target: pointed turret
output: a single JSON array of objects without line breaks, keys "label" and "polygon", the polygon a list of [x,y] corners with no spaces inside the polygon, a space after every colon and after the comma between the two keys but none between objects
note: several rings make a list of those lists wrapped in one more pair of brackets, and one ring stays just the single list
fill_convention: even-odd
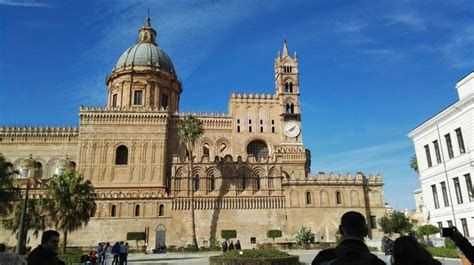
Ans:
[{"label": "pointed turret", "polygon": [[283,51],[282,56],[283,58],[289,56],[287,43],[286,39],[285,39],[283,47]]}]

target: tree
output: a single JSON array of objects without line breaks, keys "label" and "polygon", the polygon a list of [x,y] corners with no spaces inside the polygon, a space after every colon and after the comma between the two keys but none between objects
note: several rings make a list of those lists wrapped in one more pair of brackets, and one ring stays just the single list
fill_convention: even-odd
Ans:
[{"label": "tree", "polygon": [[439,233],[439,228],[433,225],[429,224],[421,226],[417,229],[417,234],[424,237],[425,236],[427,236],[427,242],[429,243],[430,241],[429,236],[433,234]]},{"label": "tree", "polygon": [[[45,230],[46,226],[46,220],[44,212],[41,206],[41,201],[38,199],[29,199],[28,201],[26,221],[26,231],[33,230],[34,237],[37,237],[40,231]],[[12,231],[12,233],[16,233],[20,227],[21,216],[23,205],[22,201],[15,203],[13,218],[2,220],[2,224],[5,229]]]},{"label": "tree", "polygon": [[315,234],[311,232],[311,230],[305,227],[303,227],[297,232],[296,239],[297,243],[300,245],[307,245],[311,243],[314,243],[315,238]]},{"label": "tree", "polygon": [[275,239],[276,238],[282,237],[282,231],[280,230],[268,230],[267,232],[267,236],[268,238],[272,238],[274,243]]},{"label": "tree", "polygon": [[412,225],[409,220],[405,215],[404,213],[398,211],[394,211],[391,213],[387,214],[379,219],[378,222],[384,233],[391,235],[395,233],[398,234],[402,235],[409,232],[412,227]]},{"label": "tree", "polygon": [[78,229],[87,224],[91,216],[96,210],[96,205],[95,201],[96,195],[93,186],[89,180],[85,180],[83,176],[74,171],[69,170],[62,176],[58,176],[56,175],[48,181],[45,185],[46,190],[43,202],[44,206],[48,213],[50,220],[59,230],[63,231],[63,253],[65,253],[67,242],[67,233]]},{"label": "tree", "polygon": [[197,140],[201,137],[204,132],[202,121],[193,116],[188,116],[181,120],[178,132],[180,141],[186,148],[189,165],[188,170],[188,191],[191,191],[191,205],[192,227],[192,243],[193,247],[198,247],[196,236],[195,221],[194,193],[193,161],[194,157],[193,152]]},{"label": "tree", "polygon": [[414,155],[410,158],[410,167],[418,174],[419,172],[417,160],[416,154]]},{"label": "tree", "polygon": [[15,200],[19,197],[18,189],[13,186],[13,176],[18,173],[13,167],[12,163],[8,162],[2,154],[0,154],[0,217],[4,217],[9,215],[13,209],[13,204]]}]

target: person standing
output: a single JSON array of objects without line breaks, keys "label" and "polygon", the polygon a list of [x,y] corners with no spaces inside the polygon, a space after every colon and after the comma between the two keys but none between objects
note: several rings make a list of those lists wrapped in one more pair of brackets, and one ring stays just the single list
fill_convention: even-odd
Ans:
[{"label": "person standing", "polygon": [[393,248],[393,264],[398,265],[441,265],[442,263],[434,259],[430,253],[422,246],[417,242],[417,240],[410,236],[401,236],[394,241]]},{"label": "person standing", "polygon": [[103,247],[101,252],[99,253],[100,255],[100,261],[102,265],[107,265],[107,261],[109,258],[108,256],[111,251],[110,248],[110,244],[108,241]]},{"label": "person standing", "polygon": [[116,242],[112,248],[111,252],[113,256],[113,258],[112,265],[118,265],[119,263],[119,259],[120,249],[119,242]]},{"label": "person standing", "polygon": [[235,249],[237,250],[241,250],[241,245],[239,240],[237,240],[235,245]]},{"label": "person standing", "polygon": [[233,241],[231,241],[228,248],[229,251],[234,250],[234,246]]},{"label": "person standing", "polygon": [[41,239],[41,244],[36,247],[29,255],[27,258],[28,265],[65,265],[65,262],[61,260],[57,257],[58,248],[60,235],[57,231],[52,230],[48,230],[43,233]]},{"label": "person standing", "polygon": [[355,264],[378,265],[382,265],[387,264],[371,253],[365,244],[363,239],[368,235],[368,230],[365,217],[360,212],[350,211],[343,214],[340,221],[339,230],[343,238],[341,243],[337,247],[324,250],[318,253],[312,262],[311,265],[332,264]]},{"label": "person standing", "polygon": [[222,244],[222,249],[224,253],[226,252],[228,248],[227,239],[225,239]]},{"label": "person standing", "polygon": [[384,245],[385,246],[384,250],[385,254],[387,257],[387,263],[388,265],[392,265],[392,254],[394,245],[394,241],[387,237],[386,237]]}]

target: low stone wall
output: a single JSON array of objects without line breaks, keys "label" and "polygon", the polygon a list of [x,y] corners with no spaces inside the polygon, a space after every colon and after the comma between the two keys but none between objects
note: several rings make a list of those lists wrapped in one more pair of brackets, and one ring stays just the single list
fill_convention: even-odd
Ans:
[{"label": "low stone wall", "polygon": [[210,265],[298,265],[300,264],[299,260],[299,256],[293,256],[273,258],[227,258],[220,256],[213,256],[209,258]]}]

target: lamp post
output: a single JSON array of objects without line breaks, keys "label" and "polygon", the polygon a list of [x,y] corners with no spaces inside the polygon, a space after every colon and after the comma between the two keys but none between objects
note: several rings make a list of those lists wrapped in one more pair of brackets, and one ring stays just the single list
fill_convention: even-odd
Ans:
[{"label": "lamp post", "polygon": [[22,162],[20,166],[20,175],[22,178],[26,178],[27,182],[26,190],[21,214],[20,224],[16,249],[16,253],[20,255],[24,255],[25,253],[26,242],[28,227],[27,220],[27,213],[28,201],[30,185],[30,175],[32,171],[31,169],[35,167],[35,162],[32,158],[32,156],[30,153],[30,157]]}]

